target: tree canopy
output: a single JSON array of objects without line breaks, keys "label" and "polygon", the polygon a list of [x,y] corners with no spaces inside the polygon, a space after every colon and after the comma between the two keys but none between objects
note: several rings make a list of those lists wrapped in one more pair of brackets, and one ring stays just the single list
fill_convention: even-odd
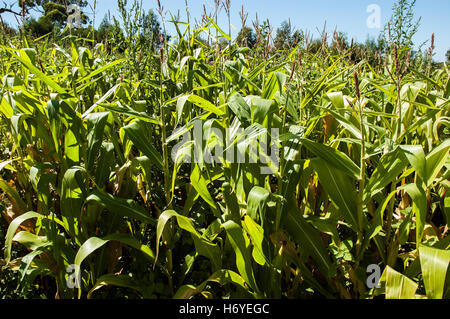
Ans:
[{"label": "tree canopy", "polygon": [[75,4],[79,6],[81,10],[81,20],[82,24],[86,24],[89,20],[86,14],[84,14],[83,10],[89,3],[85,0],[23,0],[25,1],[19,0],[19,7],[28,15],[33,11],[39,12],[41,14],[37,19],[33,18],[29,19],[25,26],[26,29],[31,33],[38,36],[46,34],[52,31],[56,27],[58,28],[65,27],[70,13],[68,9],[71,4]]},{"label": "tree canopy", "polygon": [[240,31],[236,39],[237,43],[242,47],[247,47],[252,48],[255,46],[256,42],[257,41],[255,32],[250,27],[244,26]]},{"label": "tree canopy", "polygon": [[301,34],[298,30],[294,30],[292,27],[291,23],[287,21],[283,21],[280,27],[280,28],[277,29],[276,36],[274,41],[274,45],[277,50],[284,50],[289,49],[296,46],[300,41],[301,39]]},{"label": "tree canopy", "polygon": [[[66,24],[68,16],[68,9],[71,4],[77,4],[80,8],[84,8],[88,5],[88,1],[84,0],[23,0],[25,1],[19,0],[19,6],[25,9],[27,13],[32,10],[35,10],[42,13],[42,16],[53,23],[58,23],[62,25]],[[83,23],[87,21],[87,17],[85,15]]]}]

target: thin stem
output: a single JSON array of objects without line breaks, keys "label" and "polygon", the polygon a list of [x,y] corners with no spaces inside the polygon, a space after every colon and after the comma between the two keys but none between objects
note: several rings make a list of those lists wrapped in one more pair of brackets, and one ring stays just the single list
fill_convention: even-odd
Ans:
[{"label": "thin stem", "polygon": [[359,114],[360,120],[361,142],[360,172],[359,180],[358,201],[358,220],[359,228],[358,237],[356,245],[356,254],[358,258],[361,251],[361,247],[363,240],[363,233],[364,229],[363,222],[363,217],[364,212],[363,208],[364,204],[363,200],[365,184],[366,172],[366,167],[365,158],[366,150],[365,139],[366,141],[364,122],[363,106],[361,101],[361,97],[357,72],[355,72],[354,76]]}]

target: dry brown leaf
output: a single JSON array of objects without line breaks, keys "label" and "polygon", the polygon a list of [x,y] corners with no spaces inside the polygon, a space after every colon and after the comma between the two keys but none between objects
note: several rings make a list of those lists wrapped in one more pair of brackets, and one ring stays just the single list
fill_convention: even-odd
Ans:
[{"label": "dry brown leaf", "polygon": [[331,115],[329,115],[323,118],[324,138],[326,142],[330,134],[330,132],[333,126],[334,122],[334,117]]},{"label": "dry brown leaf", "polygon": [[[6,207],[6,212],[4,216],[9,225],[14,219],[15,219],[25,213],[15,201],[7,196],[3,198],[3,202],[4,202],[7,208]],[[33,220],[28,220],[26,221],[20,225],[20,227],[18,231],[23,230],[33,233],[35,228],[35,224]]]}]

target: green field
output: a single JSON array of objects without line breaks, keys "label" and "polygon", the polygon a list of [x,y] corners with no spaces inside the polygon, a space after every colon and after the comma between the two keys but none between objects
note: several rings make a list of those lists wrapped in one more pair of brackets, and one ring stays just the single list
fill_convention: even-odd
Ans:
[{"label": "green field", "polygon": [[[216,16],[204,16],[197,24],[154,12],[159,24],[156,28],[148,27],[136,1],[134,10],[122,10],[120,24],[112,23],[99,30],[62,27],[44,35],[35,34],[36,28],[7,29],[3,23],[0,41],[0,247],[0,298],[100,298],[236,298],[441,299],[450,297],[450,240],[448,224],[450,219],[450,139],[450,71],[447,64],[432,62],[432,51],[412,52],[405,42],[387,38],[383,46],[354,43],[337,32],[326,41],[296,32],[285,42],[274,42],[263,24],[251,30],[253,37],[231,38],[230,26],[218,26]],[[169,37],[165,29],[170,23],[178,31]]]}]

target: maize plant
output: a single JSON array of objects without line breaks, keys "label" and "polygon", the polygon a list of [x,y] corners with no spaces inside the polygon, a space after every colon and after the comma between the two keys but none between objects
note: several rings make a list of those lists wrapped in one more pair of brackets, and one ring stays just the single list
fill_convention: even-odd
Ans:
[{"label": "maize plant", "polygon": [[[326,48],[316,53],[306,50],[303,42],[284,52],[273,52],[268,45],[254,50],[239,46],[217,23],[217,18],[205,16],[200,26],[172,21],[177,32],[175,42],[161,39],[159,48],[141,46],[119,50],[69,34],[60,40],[53,38],[8,37],[1,45],[0,124],[1,147],[0,180],[1,215],[4,221],[2,269],[17,272],[23,293],[38,285],[49,298],[276,298],[338,298],[347,299],[396,298],[450,298],[450,277],[447,272],[450,259],[449,135],[450,75],[447,65],[428,73],[415,67],[394,48],[382,57],[385,67],[375,67],[365,59],[355,63],[351,58],[352,49],[337,55]],[[369,267],[383,269],[377,285],[367,285]],[[222,42],[221,46],[199,41],[203,34]]]}]

